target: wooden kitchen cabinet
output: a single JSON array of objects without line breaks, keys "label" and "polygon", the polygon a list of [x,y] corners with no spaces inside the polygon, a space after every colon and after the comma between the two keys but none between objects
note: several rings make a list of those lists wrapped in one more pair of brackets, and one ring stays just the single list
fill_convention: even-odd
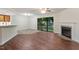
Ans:
[{"label": "wooden kitchen cabinet", "polygon": [[5,23],[6,22],[10,22],[10,16],[9,15],[5,15],[4,18]]},{"label": "wooden kitchen cabinet", "polygon": [[4,15],[0,15],[0,22],[4,22]]},{"label": "wooden kitchen cabinet", "polygon": [[10,16],[8,15],[0,15],[0,22],[10,22]]}]

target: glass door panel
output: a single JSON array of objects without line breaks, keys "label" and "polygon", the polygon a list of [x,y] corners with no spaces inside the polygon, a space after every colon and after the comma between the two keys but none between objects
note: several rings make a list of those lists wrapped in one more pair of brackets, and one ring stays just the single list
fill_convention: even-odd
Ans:
[{"label": "glass door panel", "polygon": [[46,17],[42,18],[38,18],[37,22],[38,21],[37,23],[39,24],[37,24],[38,26],[37,25],[38,29],[38,30],[45,31],[53,32],[53,17]]}]

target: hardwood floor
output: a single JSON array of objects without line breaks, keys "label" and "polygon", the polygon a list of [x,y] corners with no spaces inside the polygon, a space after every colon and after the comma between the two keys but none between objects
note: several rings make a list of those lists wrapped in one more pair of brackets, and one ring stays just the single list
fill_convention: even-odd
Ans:
[{"label": "hardwood floor", "polygon": [[16,36],[2,46],[2,50],[78,50],[79,48],[79,43],[69,40],[66,40],[57,35],[57,34],[49,32],[36,32],[38,33],[28,34],[20,34]]}]

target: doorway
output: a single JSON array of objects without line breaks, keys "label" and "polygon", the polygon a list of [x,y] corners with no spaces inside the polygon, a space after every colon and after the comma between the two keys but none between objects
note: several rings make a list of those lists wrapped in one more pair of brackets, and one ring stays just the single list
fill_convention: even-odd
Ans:
[{"label": "doorway", "polygon": [[54,20],[53,22],[53,17],[45,17],[41,18],[38,18],[37,20],[37,24],[38,30],[43,31],[49,32],[53,32],[53,26]]}]

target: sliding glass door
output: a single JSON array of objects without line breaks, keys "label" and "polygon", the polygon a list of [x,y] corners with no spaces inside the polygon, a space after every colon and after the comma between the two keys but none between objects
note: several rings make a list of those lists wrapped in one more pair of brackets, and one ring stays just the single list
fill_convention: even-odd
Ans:
[{"label": "sliding glass door", "polygon": [[38,30],[42,31],[46,31],[53,32],[53,17],[45,17],[41,18],[38,18],[37,22],[38,24],[37,23]]}]

